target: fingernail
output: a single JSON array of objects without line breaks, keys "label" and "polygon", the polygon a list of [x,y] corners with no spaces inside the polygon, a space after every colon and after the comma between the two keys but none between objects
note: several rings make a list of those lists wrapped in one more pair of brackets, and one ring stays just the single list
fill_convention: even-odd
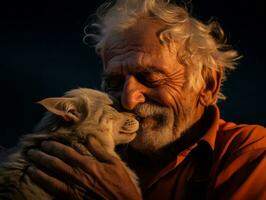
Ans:
[{"label": "fingernail", "polygon": [[27,173],[33,173],[34,171],[34,167],[33,166],[29,166],[27,169]]},{"label": "fingernail", "polygon": [[34,178],[35,176],[35,172],[36,174],[35,168],[33,166],[29,166],[26,171],[27,175],[31,178]]},{"label": "fingernail", "polygon": [[46,148],[49,144],[49,142],[47,141],[43,141],[41,144],[41,148]]},{"label": "fingernail", "polygon": [[28,156],[33,156],[33,155],[35,151],[32,149],[30,149],[27,153]]}]

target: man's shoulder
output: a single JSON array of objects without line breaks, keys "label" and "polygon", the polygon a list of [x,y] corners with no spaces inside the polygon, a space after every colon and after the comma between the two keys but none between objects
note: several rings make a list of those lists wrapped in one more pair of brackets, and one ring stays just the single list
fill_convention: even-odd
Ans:
[{"label": "man's shoulder", "polygon": [[266,137],[266,128],[260,125],[256,124],[237,124],[233,122],[226,122],[223,120],[221,120],[218,132],[220,132],[220,134],[230,134],[231,136],[242,135],[242,136],[247,135],[245,136],[249,135],[253,138],[255,139],[256,138]]},{"label": "man's shoulder", "polygon": [[237,124],[231,122],[227,122],[220,120],[219,129],[216,135],[214,154],[214,163],[213,163],[210,176],[212,180],[210,190],[210,199],[265,199],[265,183],[266,177],[265,173],[266,159],[266,128],[259,125]]},{"label": "man's shoulder", "polygon": [[219,146],[224,149],[225,148],[230,152],[242,152],[260,150],[266,149],[266,128],[260,125],[252,124],[253,125],[247,124],[238,124],[231,122],[229,122],[221,121],[217,135],[216,141],[218,146]]}]

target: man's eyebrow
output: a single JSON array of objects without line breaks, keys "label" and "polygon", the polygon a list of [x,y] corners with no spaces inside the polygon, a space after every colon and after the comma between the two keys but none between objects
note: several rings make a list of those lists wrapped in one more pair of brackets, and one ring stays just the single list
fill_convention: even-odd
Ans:
[{"label": "man's eyebrow", "polygon": [[[162,67],[152,66],[148,66],[142,67],[144,66],[140,66],[131,68],[128,69],[130,74],[143,73],[158,73],[165,74],[165,72],[160,68]],[[121,75],[121,72],[117,70],[107,70],[102,73],[102,77],[104,78],[112,76],[116,76]]]},{"label": "man's eyebrow", "polygon": [[144,68],[143,67],[139,68],[141,69],[136,71],[142,72],[146,73],[144,72],[154,73],[152,72],[164,74],[166,73],[160,68],[162,67],[152,66],[148,66]]}]

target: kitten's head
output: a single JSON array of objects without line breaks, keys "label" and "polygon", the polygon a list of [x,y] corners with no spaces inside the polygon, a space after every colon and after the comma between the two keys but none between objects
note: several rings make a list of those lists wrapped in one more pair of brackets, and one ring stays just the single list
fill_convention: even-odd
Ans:
[{"label": "kitten's head", "polygon": [[84,88],[78,88],[70,91],[66,93],[64,97],[47,98],[39,102],[42,105],[50,112],[57,116],[60,119],[68,125],[67,127],[78,133],[76,134],[91,134],[98,138],[104,145],[110,143],[113,139],[112,143],[117,144],[121,144],[128,143],[134,139],[137,131],[139,127],[139,123],[135,118],[133,114],[125,112],[120,112],[114,108],[114,101],[110,96],[105,93],[95,90]]}]

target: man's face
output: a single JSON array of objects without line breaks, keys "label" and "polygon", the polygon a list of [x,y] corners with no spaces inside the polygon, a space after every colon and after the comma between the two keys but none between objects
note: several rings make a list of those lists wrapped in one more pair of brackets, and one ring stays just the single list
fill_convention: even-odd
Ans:
[{"label": "man's face", "polygon": [[124,108],[136,114],[140,121],[140,127],[137,137],[132,141],[130,145],[137,150],[144,152],[154,152],[179,138],[183,132],[193,124],[198,119],[201,114],[196,108],[197,102],[197,94],[186,87],[186,83],[187,71],[185,67],[177,62],[177,48],[170,48],[170,45],[162,44],[157,36],[165,27],[159,22],[148,20],[142,20],[137,25],[122,33],[114,35],[108,39],[103,55],[104,67],[105,67],[104,84],[105,91],[119,99]]}]

